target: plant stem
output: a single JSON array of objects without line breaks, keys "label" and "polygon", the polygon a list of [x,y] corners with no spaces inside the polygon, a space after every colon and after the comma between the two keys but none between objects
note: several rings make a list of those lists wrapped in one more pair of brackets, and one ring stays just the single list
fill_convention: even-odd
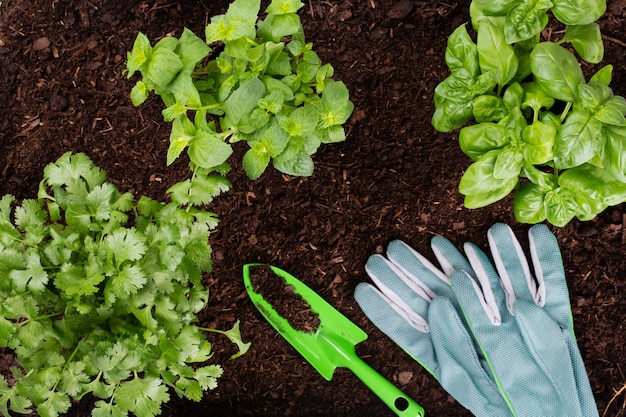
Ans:
[{"label": "plant stem", "polygon": [[567,102],[567,103],[564,110],[563,111],[560,118],[560,121],[562,124],[571,108],[572,104],[572,102]]}]

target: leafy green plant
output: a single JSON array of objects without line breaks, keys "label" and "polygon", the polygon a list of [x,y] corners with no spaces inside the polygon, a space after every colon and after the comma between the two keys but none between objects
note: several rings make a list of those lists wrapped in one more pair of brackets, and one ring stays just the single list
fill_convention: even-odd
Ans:
[{"label": "leafy green plant", "polygon": [[[462,150],[474,160],[462,177],[459,187],[468,208],[482,207],[504,198],[515,189],[514,212],[519,222],[536,223],[546,219],[554,225],[563,226],[575,216],[582,220],[589,220],[609,206],[626,201],[626,100],[611,90],[612,66],[602,67],[587,82],[576,56],[562,45],[568,43],[582,60],[595,64],[602,60],[604,51],[599,26],[594,22],[605,12],[605,0],[517,0],[499,1],[473,0],[470,10],[472,27],[477,36],[474,43],[465,24],[457,28],[449,37],[445,58],[451,74],[435,90],[436,111],[431,122],[438,131],[447,132],[460,128],[459,143]],[[562,38],[556,42],[541,39],[541,32],[549,22],[548,11],[566,26]]]},{"label": "leafy green plant", "polygon": [[145,417],[157,415],[172,392],[198,402],[204,390],[214,388],[223,370],[218,364],[205,364],[212,355],[211,346],[202,331],[215,331],[225,335],[238,345],[240,355],[249,347],[241,341],[238,323],[228,332],[195,326],[196,314],[207,305],[208,289],[201,283],[202,273],[211,268],[208,234],[218,221],[213,214],[192,208],[183,209],[175,203],[163,204],[144,196],[137,200],[129,193],[121,193],[85,155],[68,153],[45,168],[37,199],[29,199],[16,206],[13,196],[6,195],[0,199],[0,314],[0,346],[11,348],[20,366],[12,368],[8,379],[0,374],[0,415],[9,416],[9,412],[30,413],[33,406],[41,417],[57,416],[70,408],[71,402],[90,394],[98,398],[91,415],[98,417],[135,415]]},{"label": "leafy green plant", "polygon": [[[144,34],[139,34],[127,60],[128,78],[138,71],[143,75],[130,93],[134,106],[143,103],[152,91],[160,96],[166,107],[163,111],[164,119],[172,124],[167,160],[168,166],[186,150],[194,178],[171,187],[172,199],[182,204],[207,202],[197,192],[197,188],[214,188],[220,175],[228,171],[228,159],[233,152],[231,144],[240,141],[248,142],[249,148],[243,157],[243,166],[250,179],[257,179],[271,162],[280,172],[301,176],[311,175],[314,167],[311,157],[321,144],[343,141],[345,137],[343,125],[354,110],[344,83],[332,80],[334,70],[330,64],[323,64],[310,43],[306,43],[302,26],[297,11],[304,5],[298,0],[275,0],[267,7],[264,19],[259,18],[260,0],[234,0],[225,15],[214,16],[206,28],[206,43],[186,28],[179,39],[172,37],[163,38],[153,46]],[[207,173],[213,173],[211,184],[204,184]]]}]

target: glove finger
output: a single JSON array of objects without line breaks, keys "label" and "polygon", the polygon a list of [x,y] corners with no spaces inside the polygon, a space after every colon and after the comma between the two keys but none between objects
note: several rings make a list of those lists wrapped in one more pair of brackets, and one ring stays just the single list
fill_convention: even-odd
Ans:
[{"label": "glove finger", "polygon": [[428,320],[431,325],[431,338],[441,370],[440,383],[458,402],[478,416],[508,416],[512,415],[495,382],[477,349],[456,308],[447,298],[439,297],[430,303]]},{"label": "glove finger", "polygon": [[530,251],[538,284],[538,305],[543,307],[562,327],[573,331],[573,322],[567,285],[561,255],[556,238],[545,225],[539,224],[530,228],[529,237]]},{"label": "glove finger", "polygon": [[[472,292],[476,294],[475,299],[478,300],[470,305],[481,307],[492,324],[499,324],[502,320],[501,314],[508,313],[505,307],[505,293],[503,289],[498,275],[486,254],[473,243],[469,242],[464,245],[465,252],[474,272],[474,276],[478,282],[471,278],[468,283],[466,278],[462,275],[459,276],[458,283],[463,283],[470,286],[466,288],[468,295]],[[453,288],[454,292],[458,297],[458,291]],[[466,274],[466,277],[473,278],[470,274]],[[466,308],[462,303],[463,310]]]},{"label": "glove finger", "polygon": [[423,290],[421,286],[411,282],[408,278],[404,277],[402,272],[384,257],[380,255],[372,255],[368,260],[365,267],[366,271],[380,291],[396,309],[400,309],[404,311],[403,316],[417,328],[420,327],[426,329],[428,326],[424,318],[427,314],[428,303],[430,299],[429,295]]},{"label": "glove finger", "polygon": [[510,227],[502,223],[496,223],[488,230],[488,238],[489,244],[496,268],[498,272],[506,297],[506,302],[508,310],[512,313],[514,303],[517,298],[521,298],[537,302],[537,285],[531,273],[527,259],[521,246]]},{"label": "glove finger", "polygon": [[434,298],[438,296],[449,297],[454,297],[449,281],[449,278],[422,255],[400,240],[389,242],[387,249],[387,256],[391,262],[409,278],[414,281],[419,282],[425,286],[430,297]]},{"label": "glove finger", "polygon": [[[535,384],[534,390],[542,394],[533,401],[540,403],[541,395],[552,405],[547,404],[538,409],[546,415],[586,416],[581,410],[575,373],[574,362],[568,340],[572,338],[571,332],[564,330],[543,310],[530,301],[520,299],[517,303],[517,312],[515,319],[525,345],[533,360],[540,368],[544,376],[543,378],[531,378]],[[527,387],[518,385],[518,393],[511,395],[511,400],[520,399],[527,391]],[[523,408],[527,410],[527,400],[517,401],[516,411]],[[535,412],[526,415],[539,415]],[[546,407],[551,407],[549,411]]]},{"label": "glove finger", "polygon": [[431,247],[444,273],[449,277],[455,270],[473,273],[472,267],[467,260],[455,246],[446,238],[439,236],[434,236],[431,241]]},{"label": "glove finger", "polygon": [[581,415],[585,416],[594,417],[599,416],[598,411],[583,360],[573,334],[569,333],[566,336],[566,340],[569,348],[576,381],[576,385],[578,392],[578,396],[581,407]]},{"label": "glove finger", "polygon": [[440,368],[435,356],[429,332],[422,331],[413,327],[385,296],[373,286],[367,283],[359,283],[356,288],[354,296],[359,306],[370,321],[437,379],[440,372]]}]

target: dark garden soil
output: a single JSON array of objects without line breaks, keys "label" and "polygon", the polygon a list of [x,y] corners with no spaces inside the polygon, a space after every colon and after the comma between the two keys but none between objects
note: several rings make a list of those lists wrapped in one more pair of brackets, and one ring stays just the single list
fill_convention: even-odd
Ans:
[{"label": "dark garden soil", "polygon": [[[315,155],[316,171],[311,178],[292,178],[270,170],[255,182],[248,181],[238,161],[246,149],[238,146],[230,176],[234,187],[209,207],[220,215],[220,224],[211,236],[215,269],[205,278],[212,291],[208,307],[200,316],[203,325],[227,330],[239,319],[244,340],[253,342],[249,352],[236,360],[227,359],[235,350],[227,340],[210,334],[216,351],[214,360],[225,368],[219,387],[197,403],[174,398],[162,408],[164,416],[392,416],[391,412],[347,370],[338,369],[332,381],[323,380],[263,319],[246,296],[241,274],[244,262],[273,263],[298,277],[370,334],[357,348],[359,355],[423,406],[429,416],[470,416],[433,378],[369,322],[353,300],[355,284],[368,279],[363,267],[369,255],[383,250],[388,241],[399,237],[430,257],[429,238],[438,233],[461,245],[467,239],[485,247],[487,229],[496,221],[507,222],[523,237],[529,226],[515,223],[509,199],[480,210],[466,210],[456,186],[469,160],[458,148],[455,134],[437,134],[429,123],[433,110],[433,89],[447,74],[443,58],[447,36],[468,18],[468,1],[368,0],[309,1],[300,12],[307,36],[323,60],[335,66],[335,78],[346,82],[356,109],[347,126],[348,138],[344,143],[325,146]],[[124,78],[126,54],[140,30],[153,41],[188,27],[201,36],[208,17],[225,12],[226,0],[5,0],[0,3],[0,194],[11,193],[20,199],[35,197],[44,166],[68,150],[86,152],[121,189],[165,201],[165,189],[189,174],[184,161],[165,167],[170,126],[162,121],[159,98],[152,98],[141,108],[133,108],[128,97],[134,80]],[[601,415],[626,416],[626,206],[611,207],[591,222],[574,221],[556,231],[566,267],[577,337]],[[626,96],[626,1],[610,0],[607,13],[599,22],[605,37],[605,63],[614,64],[613,90]],[[70,416],[88,416],[91,404],[88,400],[72,406]]]}]

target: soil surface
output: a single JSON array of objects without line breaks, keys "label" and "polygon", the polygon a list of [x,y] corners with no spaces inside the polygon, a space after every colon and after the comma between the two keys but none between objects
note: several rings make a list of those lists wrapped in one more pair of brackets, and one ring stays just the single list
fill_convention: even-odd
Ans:
[{"label": "soil surface", "polygon": [[[323,147],[315,156],[316,170],[310,178],[292,178],[270,170],[255,182],[249,181],[238,162],[246,149],[239,146],[233,158],[232,189],[208,207],[220,215],[220,224],[211,237],[215,269],[205,278],[212,291],[209,305],[200,317],[203,326],[228,329],[239,319],[244,340],[253,342],[249,352],[236,360],[228,360],[234,349],[226,339],[211,335],[216,351],[215,362],[223,365],[225,371],[216,390],[208,392],[199,404],[174,398],[162,408],[165,416],[389,416],[393,415],[351,372],[339,368],[331,382],[323,379],[263,319],[246,296],[241,274],[243,264],[251,262],[275,264],[297,276],[370,335],[356,348],[360,356],[424,407],[429,416],[470,416],[427,372],[369,322],[352,298],[356,283],[369,280],[363,269],[368,255],[383,251],[389,241],[399,237],[433,260],[428,241],[434,235],[444,235],[459,245],[468,240],[485,247],[487,230],[496,220],[510,224],[524,241],[528,226],[515,223],[509,198],[481,210],[466,210],[456,186],[470,160],[460,151],[455,134],[436,133],[431,125],[434,87],[448,75],[443,54],[448,34],[468,19],[468,1],[370,0],[309,1],[301,12],[305,33],[324,62],[333,63],[336,78],[348,86],[356,110],[347,125],[347,141]],[[10,193],[21,199],[34,197],[45,166],[67,151],[86,152],[122,190],[166,201],[165,189],[189,175],[185,162],[165,166],[170,126],[162,121],[160,99],[152,97],[141,108],[133,108],[128,97],[134,81],[124,77],[126,54],[140,30],[154,41],[169,34],[180,35],[184,26],[201,35],[210,16],[226,12],[226,0],[4,0],[0,5],[0,195]],[[575,221],[555,230],[565,263],[577,337],[601,416],[624,416],[626,404],[626,211],[623,205],[610,208],[590,222]],[[626,96],[626,3],[622,0],[609,0],[607,13],[599,22],[605,38],[605,63],[614,65],[613,90]],[[71,407],[70,416],[89,416],[89,398]]]}]

